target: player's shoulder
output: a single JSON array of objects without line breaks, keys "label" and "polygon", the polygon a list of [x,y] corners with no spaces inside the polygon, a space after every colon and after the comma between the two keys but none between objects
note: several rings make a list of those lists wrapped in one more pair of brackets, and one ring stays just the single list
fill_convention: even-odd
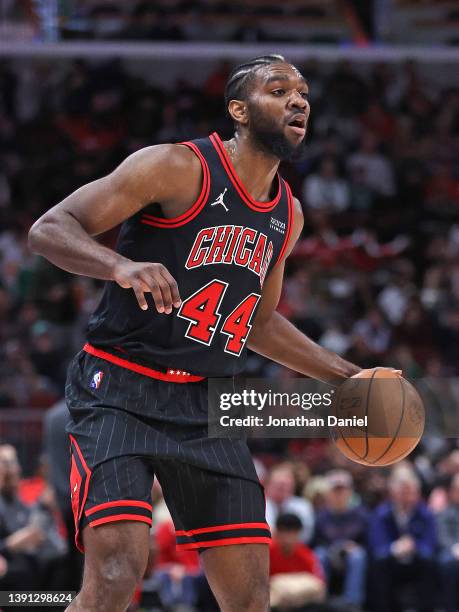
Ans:
[{"label": "player's shoulder", "polygon": [[201,164],[198,157],[189,147],[179,144],[166,143],[145,147],[130,155],[125,161],[129,163],[133,167],[143,169],[147,168],[153,170],[159,167],[172,170],[179,172],[193,171],[193,169],[199,169]]},{"label": "player's shoulder", "polygon": [[115,187],[128,185],[130,190],[135,192],[143,201],[159,201],[163,202],[177,197],[192,190],[194,184],[198,190],[201,181],[202,173],[201,162],[194,152],[186,146],[175,144],[158,144],[140,149],[128,156],[114,172],[112,176],[112,183]]}]

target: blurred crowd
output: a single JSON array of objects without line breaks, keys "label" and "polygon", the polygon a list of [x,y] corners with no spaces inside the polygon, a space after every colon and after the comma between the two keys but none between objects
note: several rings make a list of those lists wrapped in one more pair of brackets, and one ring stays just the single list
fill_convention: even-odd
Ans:
[{"label": "blurred crowd", "polygon": [[[352,39],[350,29],[346,23],[349,11],[343,10],[342,5],[338,0],[291,0],[287,3],[282,4],[273,0],[228,1],[222,0],[158,0],[154,2],[143,0],[127,3],[120,0],[2,0],[2,10],[0,17],[11,22],[21,20],[31,25],[38,39],[58,38],[79,40],[162,41],[280,41],[336,42]],[[349,9],[354,4],[359,9],[365,4],[358,0],[350,0],[345,3]],[[370,17],[372,9],[369,5],[363,12],[363,21]]]},{"label": "blurred crowd", "polygon": [[454,0],[291,0],[281,3],[276,0],[159,0],[152,2],[141,0],[127,3],[120,0],[0,0],[0,26],[8,40],[48,41],[65,40],[169,41],[286,42],[315,44],[320,43],[367,45],[371,41],[457,45],[459,40],[458,11]]},{"label": "blurred crowd", "polygon": [[[454,421],[458,398],[459,352],[459,91],[447,78],[432,80],[418,64],[374,65],[364,70],[347,63],[332,66],[310,63],[302,67],[310,87],[311,119],[305,160],[282,166],[282,172],[305,207],[305,229],[288,263],[280,311],[314,340],[364,367],[387,365],[401,368],[407,377],[421,379],[438,414],[444,409]],[[101,295],[101,282],[67,274],[27,251],[27,231],[36,218],[79,186],[111,171],[128,154],[151,144],[197,138],[216,130],[225,138],[232,134],[223,110],[223,88],[231,66],[225,62],[211,70],[204,84],[179,79],[172,88],[158,87],[141,74],[116,61],[90,64],[78,60],[0,64],[0,390],[0,408],[10,414],[23,408],[45,411],[62,397],[68,360],[83,344],[86,321]],[[258,440],[251,443],[267,493],[267,514],[275,536],[271,552],[272,602],[280,610],[303,605],[324,606],[324,598],[359,609],[396,611],[398,606],[432,611],[436,605],[452,611],[459,572],[459,457],[455,437],[425,438],[410,460],[391,472],[365,469],[342,458],[326,440]],[[57,563],[73,548],[66,538],[72,527],[43,474],[22,483],[14,447],[0,446],[0,574],[5,585],[14,584],[17,559],[19,576],[33,576],[41,585],[60,584],[68,564]],[[173,533],[159,489],[155,489],[156,517],[149,568],[137,600],[146,609],[173,609],[179,605],[200,610],[216,609],[194,553],[176,553]],[[287,377],[295,374],[252,353],[246,365],[250,376]],[[1,438],[10,440],[14,433],[0,414]],[[110,247],[116,243],[115,229],[100,238]],[[441,592],[446,601],[433,603],[428,595]],[[436,384],[446,380],[439,394]],[[375,570],[381,579],[372,583]]]},{"label": "blurred crowd", "polygon": [[374,42],[409,44],[457,45],[459,12],[454,0],[293,0],[282,3],[272,0],[234,0],[228,3],[221,0],[139,0],[130,3],[120,0],[0,0],[0,31],[7,41],[52,42],[59,40],[77,40],[135,42],[141,41],[196,42],[271,42],[351,44],[365,46]]}]

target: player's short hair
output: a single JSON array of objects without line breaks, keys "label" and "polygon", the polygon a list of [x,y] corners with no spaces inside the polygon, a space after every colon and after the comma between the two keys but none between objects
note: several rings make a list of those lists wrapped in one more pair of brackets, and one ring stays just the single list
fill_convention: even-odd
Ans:
[{"label": "player's short hair", "polygon": [[256,73],[259,68],[276,63],[286,63],[286,59],[282,55],[274,54],[259,56],[241,64],[233,69],[229,77],[225,87],[225,108],[228,115],[228,105],[231,100],[246,100],[250,91],[250,86],[253,82]]}]

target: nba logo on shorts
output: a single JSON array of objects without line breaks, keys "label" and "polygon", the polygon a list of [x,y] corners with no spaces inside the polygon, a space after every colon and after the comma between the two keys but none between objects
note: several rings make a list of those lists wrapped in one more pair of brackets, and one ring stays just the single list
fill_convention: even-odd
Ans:
[{"label": "nba logo on shorts", "polygon": [[90,387],[94,389],[98,389],[99,388],[102,381],[103,375],[104,375],[102,371],[97,371],[94,375],[90,384]]}]

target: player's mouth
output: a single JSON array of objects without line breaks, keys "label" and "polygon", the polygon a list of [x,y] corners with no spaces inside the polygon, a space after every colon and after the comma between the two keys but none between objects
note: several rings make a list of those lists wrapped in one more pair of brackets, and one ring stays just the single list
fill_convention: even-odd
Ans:
[{"label": "player's mouth", "polygon": [[304,137],[306,133],[306,116],[303,114],[295,114],[290,120],[287,125],[293,132],[299,136]]}]

